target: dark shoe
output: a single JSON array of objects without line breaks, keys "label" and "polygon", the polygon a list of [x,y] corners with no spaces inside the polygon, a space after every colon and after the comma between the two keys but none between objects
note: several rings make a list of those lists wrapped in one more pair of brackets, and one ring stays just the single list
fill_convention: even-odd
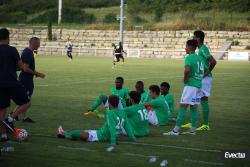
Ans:
[{"label": "dark shoe", "polygon": [[8,136],[7,138],[0,138],[0,142],[5,142],[9,140]]},{"label": "dark shoe", "polygon": [[22,122],[29,123],[34,123],[36,122],[32,120],[32,119],[28,117],[24,119],[23,118]]}]

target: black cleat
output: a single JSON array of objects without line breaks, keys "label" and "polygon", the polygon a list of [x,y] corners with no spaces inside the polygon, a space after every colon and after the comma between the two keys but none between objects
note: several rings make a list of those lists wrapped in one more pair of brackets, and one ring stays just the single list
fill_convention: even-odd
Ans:
[{"label": "black cleat", "polygon": [[27,117],[26,118],[22,120],[22,122],[27,123],[34,123],[36,122],[31,119],[32,118]]}]

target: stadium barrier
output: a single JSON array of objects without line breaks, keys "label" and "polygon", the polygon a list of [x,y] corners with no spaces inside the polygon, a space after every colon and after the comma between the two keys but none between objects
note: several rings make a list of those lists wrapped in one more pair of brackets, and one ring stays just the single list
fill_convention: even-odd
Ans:
[{"label": "stadium barrier", "polygon": [[[185,55],[185,49],[172,49],[154,48],[150,49],[150,48],[143,49],[137,48],[126,48],[124,49],[127,53],[127,56],[125,53],[125,57],[132,58],[162,58],[179,59],[183,59]],[[90,48],[79,46],[81,47],[74,47],[73,50],[73,56],[99,56],[112,57],[113,52],[113,48]],[[51,46],[41,46],[38,51],[38,55],[53,56],[65,56],[66,54],[66,49],[65,47]],[[223,53],[225,54],[223,58],[223,59],[227,60],[228,54],[231,51],[218,51],[212,50],[211,53],[214,54],[219,53]],[[15,45],[15,46],[21,54],[23,49],[28,46],[20,45]],[[250,51],[245,51],[249,53],[247,54],[250,55]]]}]

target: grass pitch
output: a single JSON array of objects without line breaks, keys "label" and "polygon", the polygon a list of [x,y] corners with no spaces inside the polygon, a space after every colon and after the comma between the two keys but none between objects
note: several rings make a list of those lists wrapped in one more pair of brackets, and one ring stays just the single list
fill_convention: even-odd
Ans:
[{"label": "grass pitch", "polygon": [[[76,57],[72,63],[68,63],[66,57],[41,57],[36,58],[37,70],[46,73],[47,77],[43,80],[39,79],[35,80],[35,91],[33,96],[32,105],[28,115],[37,122],[34,124],[25,124],[20,122],[16,122],[16,127],[21,127],[27,129],[30,134],[30,138],[29,142],[23,144],[9,143],[1,143],[1,146],[6,145],[13,145],[16,151],[12,153],[3,153],[0,157],[0,167],[17,167],[21,166],[30,167],[43,167],[47,166],[51,167],[86,166],[98,167],[123,166],[160,166],[160,162],[166,158],[169,167],[197,166],[201,167],[212,166],[248,166],[250,161],[226,161],[222,159],[221,151],[227,149],[231,150],[238,149],[250,149],[249,135],[250,101],[250,62],[229,62],[219,61],[213,75],[213,80],[212,95],[210,99],[211,110],[210,121],[211,131],[204,132],[200,132],[195,136],[187,136],[183,135],[176,137],[172,137],[162,136],[161,134],[173,128],[173,123],[167,126],[156,128],[151,127],[151,132],[150,137],[138,138],[138,144],[126,143],[127,138],[119,138],[120,143],[113,152],[109,153],[105,151],[110,143],[89,143],[78,141],[61,140],[56,138],[55,133],[58,126],[61,125],[67,130],[80,129],[96,129],[102,126],[104,120],[93,117],[86,117],[83,114],[89,107],[94,99],[101,93],[109,94],[111,88],[114,84],[114,78],[122,75],[125,79],[125,86],[130,90],[134,89],[134,85],[137,80],[144,80],[147,89],[150,84],[159,84],[163,81],[168,81],[171,85],[171,92],[175,95],[176,107],[175,115],[177,114],[178,104],[183,86],[183,61],[163,59],[128,59],[124,65],[119,65],[113,71],[110,58],[80,58]],[[156,156],[158,160],[154,163],[149,163],[149,156]],[[99,110],[103,110],[102,106]]]}]

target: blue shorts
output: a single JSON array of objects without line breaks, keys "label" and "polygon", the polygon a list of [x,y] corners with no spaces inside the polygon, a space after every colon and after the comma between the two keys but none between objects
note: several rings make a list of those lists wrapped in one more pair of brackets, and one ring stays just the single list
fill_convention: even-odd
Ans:
[{"label": "blue shorts", "polygon": [[33,94],[34,87],[34,83],[32,79],[32,81],[24,80],[20,79],[20,81],[22,85],[24,88],[25,92],[27,95],[29,99],[30,101]]}]

